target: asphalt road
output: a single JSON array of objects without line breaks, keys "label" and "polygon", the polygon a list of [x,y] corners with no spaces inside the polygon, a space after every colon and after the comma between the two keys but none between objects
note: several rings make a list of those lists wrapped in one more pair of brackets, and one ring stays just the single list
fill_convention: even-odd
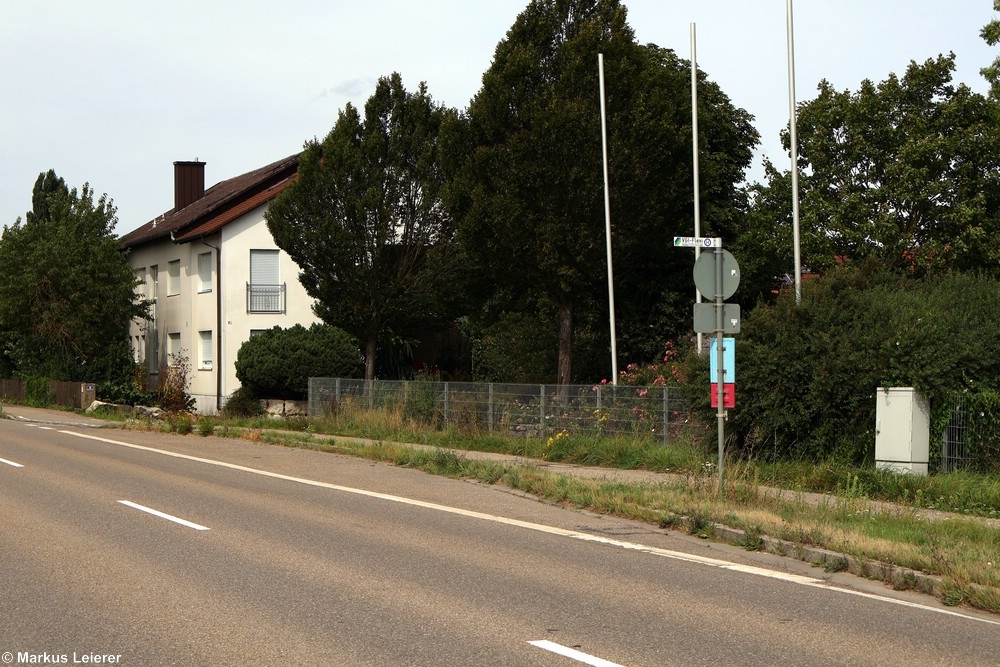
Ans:
[{"label": "asphalt road", "polygon": [[0,664],[241,665],[1000,665],[1000,617],[944,607],[924,595],[896,592],[843,574],[829,575],[801,563],[714,544],[640,524],[554,507],[499,489],[345,457],[230,440],[0,421]]}]

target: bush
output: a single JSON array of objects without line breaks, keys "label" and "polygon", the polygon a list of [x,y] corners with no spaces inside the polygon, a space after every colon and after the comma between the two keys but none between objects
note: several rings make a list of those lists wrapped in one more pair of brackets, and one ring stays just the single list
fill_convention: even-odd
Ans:
[{"label": "bush", "polygon": [[53,405],[56,401],[56,397],[52,381],[48,378],[31,376],[24,378],[24,388],[25,402],[31,405],[40,406],[48,406]]},{"label": "bush", "polygon": [[[866,265],[837,268],[820,279],[803,286],[801,305],[796,305],[793,293],[782,294],[773,306],[759,305],[747,318],[737,343],[738,399],[732,422],[738,445],[746,455],[812,460],[831,459],[859,465],[874,459],[875,391],[880,386],[913,386],[931,401],[933,422],[937,423],[942,410],[949,413],[954,392],[973,386],[996,387],[1000,373],[1000,357],[982,353],[1000,346],[996,315],[1000,310],[1000,285],[996,280],[969,275],[949,275],[918,280]],[[931,438],[940,438],[939,429]]]},{"label": "bush", "polygon": [[309,377],[333,377],[352,378],[359,377],[361,366],[361,353],[356,339],[340,329],[329,325],[314,324],[308,329],[299,324],[285,330],[277,327],[252,337],[240,347],[236,362],[236,374],[242,385],[253,397],[300,400],[307,397]]},{"label": "bush", "polygon": [[189,360],[184,351],[182,350],[172,356],[170,364],[161,366],[160,373],[160,385],[155,394],[155,404],[168,413],[190,412],[194,408],[195,400],[188,392],[190,364]]},{"label": "bush", "polygon": [[241,387],[232,393],[221,411],[223,416],[229,418],[250,418],[262,416],[264,413],[264,409],[260,401],[254,397],[248,389]]}]

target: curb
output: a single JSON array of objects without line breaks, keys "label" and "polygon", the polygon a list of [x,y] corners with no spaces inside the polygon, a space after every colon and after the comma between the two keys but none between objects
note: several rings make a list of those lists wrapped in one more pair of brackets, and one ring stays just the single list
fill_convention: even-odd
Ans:
[{"label": "curb", "polygon": [[[845,571],[857,576],[891,585],[894,590],[914,590],[941,599],[941,580],[937,577],[909,569],[878,561],[854,557],[841,553],[766,536],[748,536],[746,531],[721,524],[713,524],[713,536],[734,546],[742,546],[751,551],[760,551],[809,563],[816,567],[823,567],[826,572],[840,572]],[[758,548],[751,548],[756,543]]]}]

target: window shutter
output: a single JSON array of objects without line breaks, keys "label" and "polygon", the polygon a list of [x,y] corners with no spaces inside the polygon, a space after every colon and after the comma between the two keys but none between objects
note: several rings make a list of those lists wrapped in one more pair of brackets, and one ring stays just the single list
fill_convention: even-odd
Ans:
[{"label": "window shutter", "polygon": [[278,259],[278,250],[251,250],[250,281],[251,285],[279,285]]},{"label": "window shutter", "polygon": [[211,368],[213,360],[212,331],[200,331],[201,353],[201,368]]}]

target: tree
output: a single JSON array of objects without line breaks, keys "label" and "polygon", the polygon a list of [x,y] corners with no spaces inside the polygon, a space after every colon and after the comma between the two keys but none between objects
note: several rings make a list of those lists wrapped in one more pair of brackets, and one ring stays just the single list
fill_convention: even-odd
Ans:
[{"label": "tree", "polygon": [[374,379],[376,352],[380,338],[390,334],[408,336],[447,319],[449,295],[456,257],[449,247],[454,235],[451,218],[441,202],[442,175],[438,162],[440,125],[449,112],[433,102],[423,83],[415,94],[405,91],[398,73],[380,79],[362,117],[349,103],[323,142],[308,142],[300,160],[297,180],[272,202],[266,214],[268,227],[279,247],[285,250],[302,270],[299,277],[308,294],[318,301],[314,311],[325,321],[354,335],[365,344],[365,378]]},{"label": "tree", "polygon": [[[542,297],[555,311],[558,324],[558,383],[567,384],[572,378],[574,336],[584,308],[603,308],[603,317],[584,312],[587,320],[608,322],[606,275],[600,100],[597,71],[598,53],[605,58],[616,283],[625,288],[621,306],[634,350],[648,345],[653,353],[662,348],[665,327],[688,321],[691,313],[670,296],[682,290],[692,295],[691,256],[667,255],[673,233],[690,233],[692,215],[690,69],[669,50],[636,44],[624,7],[616,0],[534,0],[520,15],[497,49],[492,63],[453,140],[465,153],[455,168],[448,201],[457,218],[463,246],[495,288],[485,299],[503,305],[531,303]],[[706,228],[724,230],[733,223],[739,201],[733,184],[741,182],[757,138],[746,113],[733,108],[718,88],[706,82],[704,164],[713,177],[703,195],[709,210],[718,214]]]},{"label": "tree", "polygon": [[86,183],[80,191],[68,189],[52,170],[38,177],[33,193],[33,210],[27,213],[24,223],[20,218],[0,236],[0,351],[8,370],[21,377],[44,377],[57,380],[83,380],[99,382],[131,376],[131,360],[126,342],[130,320],[146,317],[147,304],[134,293],[137,280],[113,231],[117,221],[113,204],[104,194],[95,203],[92,190]]},{"label": "tree", "polygon": [[[826,80],[819,84],[819,96],[798,108],[798,131],[801,178],[801,223],[805,263],[815,269],[833,264],[836,255],[858,260],[869,258],[919,274],[951,270],[996,272],[1000,258],[1000,107],[997,102],[972,92],[966,85],[952,86],[953,54],[921,63],[911,62],[902,78],[892,74],[880,85],[865,80],[856,93],[835,91]],[[784,231],[790,227],[786,216],[781,220],[756,219],[756,223]],[[787,192],[787,179],[772,170],[769,188]],[[755,199],[755,208],[768,205],[775,197],[766,195]]]},{"label": "tree", "polygon": [[[1000,99],[1000,58],[996,58],[992,64],[981,69],[981,73],[991,85],[991,96],[995,99]],[[991,46],[995,46],[1000,43],[1000,20],[994,19],[985,25],[980,32],[981,37]],[[1000,0],[994,0],[993,5],[994,10],[1000,12]]]}]

